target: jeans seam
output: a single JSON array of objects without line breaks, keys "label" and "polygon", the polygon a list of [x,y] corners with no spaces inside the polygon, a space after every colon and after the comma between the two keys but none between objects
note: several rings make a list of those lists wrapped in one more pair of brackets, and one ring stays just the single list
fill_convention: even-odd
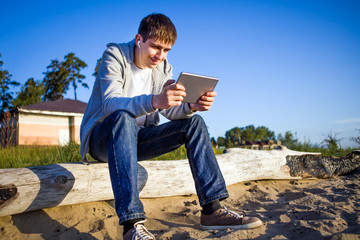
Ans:
[{"label": "jeans seam", "polygon": [[[192,172],[193,170],[193,166],[192,168],[190,162],[193,162],[192,153],[191,149],[188,143],[185,144],[188,154],[189,162],[189,163],[191,170]],[[196,185],[197,186],[199,186],[198,178],[195,176],[198,174],[193,174],[193,178],[195,183],[195,189],[197,189]],[[199,199],[199,201],[201,197],[204,197],[199,195],[198,190],[197,193]],[[187,134],[186,133],[185,135],[188,140],[189,138]],[[201,191],[200,191],[201,193],[203,192]]]},{"label": "jeans seam", "polygon": [[[117,180],[116,183],[118,186],[115,187],[117,188],[121,185],[119,181],[120,181],[119,168],[117,161],[117,157],[115,153],[114,146],[114,141],[112,141],[112,150],[114,158],[114,162],[116,173]],[[118,191],[120,192],[118,196],[121,200],[121,205],[123,205],[123,198],[122,191]],[[114,138],[113,134],[114,135],[113,131],[112,130],[111,133],[112,138]],[[121,206],[121,211],[123,210]]]}]

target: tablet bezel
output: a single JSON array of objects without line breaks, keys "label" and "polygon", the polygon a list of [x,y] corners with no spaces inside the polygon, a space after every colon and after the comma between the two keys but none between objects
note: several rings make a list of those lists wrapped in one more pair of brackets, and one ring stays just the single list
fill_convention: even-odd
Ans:
[{"label": "tablet bezel", "polygon": [[183,102],[188,103],[196,103],[201,96],[205,93],[211,91],[213,91],[218,82],[218,78],[201,75],[194,74],[185,72],[181,72],[176,83],[184,86],[187,94],[183,101]]}]

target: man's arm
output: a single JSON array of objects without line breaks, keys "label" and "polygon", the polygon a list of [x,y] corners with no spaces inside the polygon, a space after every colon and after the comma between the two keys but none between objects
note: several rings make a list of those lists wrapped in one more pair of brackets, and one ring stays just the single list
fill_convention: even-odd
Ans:
[{"label": "man's arm", "polygon": [[179,84],[172,84],[176,81],[174,80],[168,80],[164,85],[163,89],[161,93],[157,95],[153,95],[152,100],[152,104],[155,110],[156,109],[168,109],[175,106],[180,106],[186,94],[184,86],[183,86]]},{"label": "man's arm", "polygon": [[129,112],[136,117],[139,116],[151,113],[155,111],[153,108],[151,103],[152,95],[143,95],[132,97],[126,97],[125,91],[123,91],[125,83],[125,78],[130,76],[126,71],[124,58],[118,46],[112,45],[103,53],[103,59],[99,68],[99,73],[97,77],[97,81],[99,82],[99,91],[98,93],[102,99],[102,110],[106,116],[117,110],[124,110]]}]

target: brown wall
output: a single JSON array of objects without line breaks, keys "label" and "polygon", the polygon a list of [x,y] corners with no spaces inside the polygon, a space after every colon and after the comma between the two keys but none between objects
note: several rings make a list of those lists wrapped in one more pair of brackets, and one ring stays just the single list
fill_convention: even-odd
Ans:
[{"label": "brown wall", "polygon": [[[71,136],[75,142],[80,143],[80,126],[82,117],[78,116],[60,116],[39,114],[25,113],[19,113],[18,130],[18,145],[57,145],[60,143],[64,143],[69,141]],[[65,142],[61,141],[64,140]]]}]

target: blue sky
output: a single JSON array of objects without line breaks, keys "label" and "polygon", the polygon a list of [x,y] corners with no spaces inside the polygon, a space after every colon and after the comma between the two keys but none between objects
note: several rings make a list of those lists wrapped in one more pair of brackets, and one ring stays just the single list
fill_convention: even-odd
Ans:
[{"label": "blue sky", "polygon": [[[356,146],[348,138],[360,135],[356,130],[360,128],[360,2],[347,0],[338,1],[326,0],[300,0],[296,1],[286,0],[259,1],[255,0],[223,1],[111,1],[107,0],[77,1],[2,1],[0,20],[0,51],[5,68],[13,75],[12,79],[24,84],[28,78],[43,79],[43,74],[52,59],[62,60],[67,53],[73,52],[89,66],[82,71],[91,90],[79,89],[79,100],[88,102],[94,80],[93,74],[96,62],[109,42],[127,42],[135,36],[140,20],[149,13],[158,12],[168,15],[177,27],[178,39],[168,57],[174,68],[174,79],[183,71],[219,77],[219,82],[216,88],[218,95],[211,111],[201,114],[205,119],[212,137],[223,136],[226,131],[236,126],[241,127],[251,124],[258,126],[263,125],[279,134],[289,130],[295,133],[300,141],[308,140],[318,144],[331,132],[342,139],[341,146]],[[73,91],[69,90],[65,98],[73,98]]]}]

